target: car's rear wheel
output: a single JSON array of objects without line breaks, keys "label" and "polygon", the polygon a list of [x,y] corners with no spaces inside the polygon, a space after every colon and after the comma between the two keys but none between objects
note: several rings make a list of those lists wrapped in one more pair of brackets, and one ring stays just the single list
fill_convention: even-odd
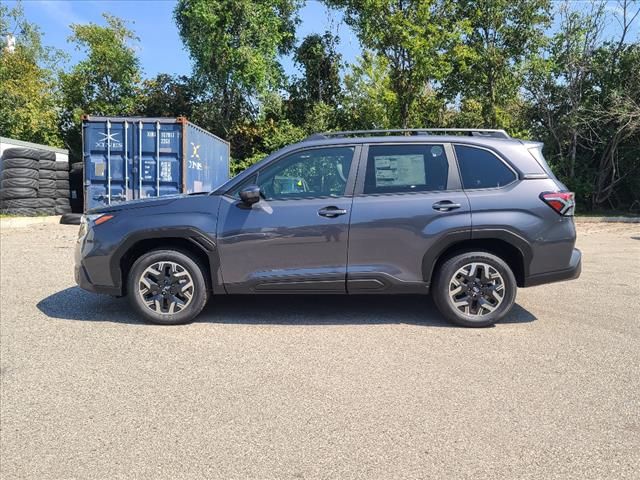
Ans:
[{"label": "car's rear wheel", "polygon": [[516,281],[513,273],[507,264],[501,258],[486,252],[470,252],[457,255],[444,262],[436,274],[432,292],[436,305],[440,311],[447,319],[456,324],[467,327],[484,327],[492,325],[505,316],[511,309],[515,300],[517,289]]},{"label": "car's rear wheel", "polygon": [[203,269],[194,258],[183,252],[175,250],[154,250],[143,255],[136,260],[129,273],[127,289],[130,301],[136,311],[149,321],[157,324],[170,325],[183,324],[191,321],[203,310],[208,298],[208,292]]}]

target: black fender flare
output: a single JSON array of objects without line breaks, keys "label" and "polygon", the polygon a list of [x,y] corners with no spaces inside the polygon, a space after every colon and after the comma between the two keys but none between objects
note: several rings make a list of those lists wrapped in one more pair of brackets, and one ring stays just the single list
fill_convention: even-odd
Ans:
[{"label": "black fender flare", "polygon": [[437,248],[432,248],[424,254],[422,266],[424,282],[430,283],[435,265],[444,253],[456,245],[475,240],[487,240],[496,239],[507,243],[518,250],[523,259],[523,270],[524,278],[527,278],[529,274],[529,267],[533,255],[531,247],[526,240],[516,233],[510,230],[502,228],[479,228],[479,229],[456,231],[447,233],[438,244]]},{"label": "black fender flare", "polygon": [[173,239],[178,238],[188,240],[208,258],[209,264],[211,285],[214,293],[224,293],[224,289],[220,273],[220,262],[216,244],[209,235],[197,228],[190,226],[176,226],[174,227],[163,227],[140,230],[134,232],[126,236],[115,250],[111,257],[109,263],[110,273],[118,289],[122,292],[123,284],[122,272],[120,266],[122,258],[138,243],[141,241],[153,239]]}]

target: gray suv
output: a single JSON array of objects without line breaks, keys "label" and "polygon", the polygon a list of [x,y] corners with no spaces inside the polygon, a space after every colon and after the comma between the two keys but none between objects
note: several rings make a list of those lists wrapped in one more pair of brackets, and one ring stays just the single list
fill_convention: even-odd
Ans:
[{"label": "gray suv", "polygon": [[543,157],[541,143],[512,139],[502,130],[474,130],[422,129],[321,133],[277,151],[210,193],[143,199],[96,209],[84,216],[77,245],[75,274],[77,283],[86,290],[118,296],[128,295],[135,310],[152,323],[177,324],[191,321],[200,313],[210,296],[233,294],[431,294],[442,315],[458,325],[473,327],[490,326],[509,313],[518,288],[577,278],[581,268],[581,252],[575,248],[574,196],[552,173]]}]

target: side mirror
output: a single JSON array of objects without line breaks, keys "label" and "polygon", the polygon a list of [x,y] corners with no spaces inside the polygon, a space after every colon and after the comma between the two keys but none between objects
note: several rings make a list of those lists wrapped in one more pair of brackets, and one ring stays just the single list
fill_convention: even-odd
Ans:
[{"label": "side mirror", "polygon": [[252,205],[260,201],[261,195],[260,187],[256,185],[250,185],[240,190],[239,195],[243,203],[247,205]]}]

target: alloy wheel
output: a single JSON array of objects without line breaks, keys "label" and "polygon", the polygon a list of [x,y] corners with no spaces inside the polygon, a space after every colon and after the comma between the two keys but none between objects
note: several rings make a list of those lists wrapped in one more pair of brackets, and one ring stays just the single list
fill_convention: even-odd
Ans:
[{"label": "alloy wheel", "polygon": [[492,266],[486,263],[474,262],[465,265],[456,271],[449,283],[449,296],[455,308],[466,315],[470,316],[481,317],[494,311],[499,307],[503,300],[505,292],[505,284],[502,275]]},{"label": "alloy wheel", "polygon": [[156,313],[165,314],[174,314],[183,310],[191,303],[194,293],[194,283],[192,277],[185,267],[177,263],[168,261],[161,261],[153,264],[146,268],[140,277],[138,284],[138,292],[147,308]]}]

